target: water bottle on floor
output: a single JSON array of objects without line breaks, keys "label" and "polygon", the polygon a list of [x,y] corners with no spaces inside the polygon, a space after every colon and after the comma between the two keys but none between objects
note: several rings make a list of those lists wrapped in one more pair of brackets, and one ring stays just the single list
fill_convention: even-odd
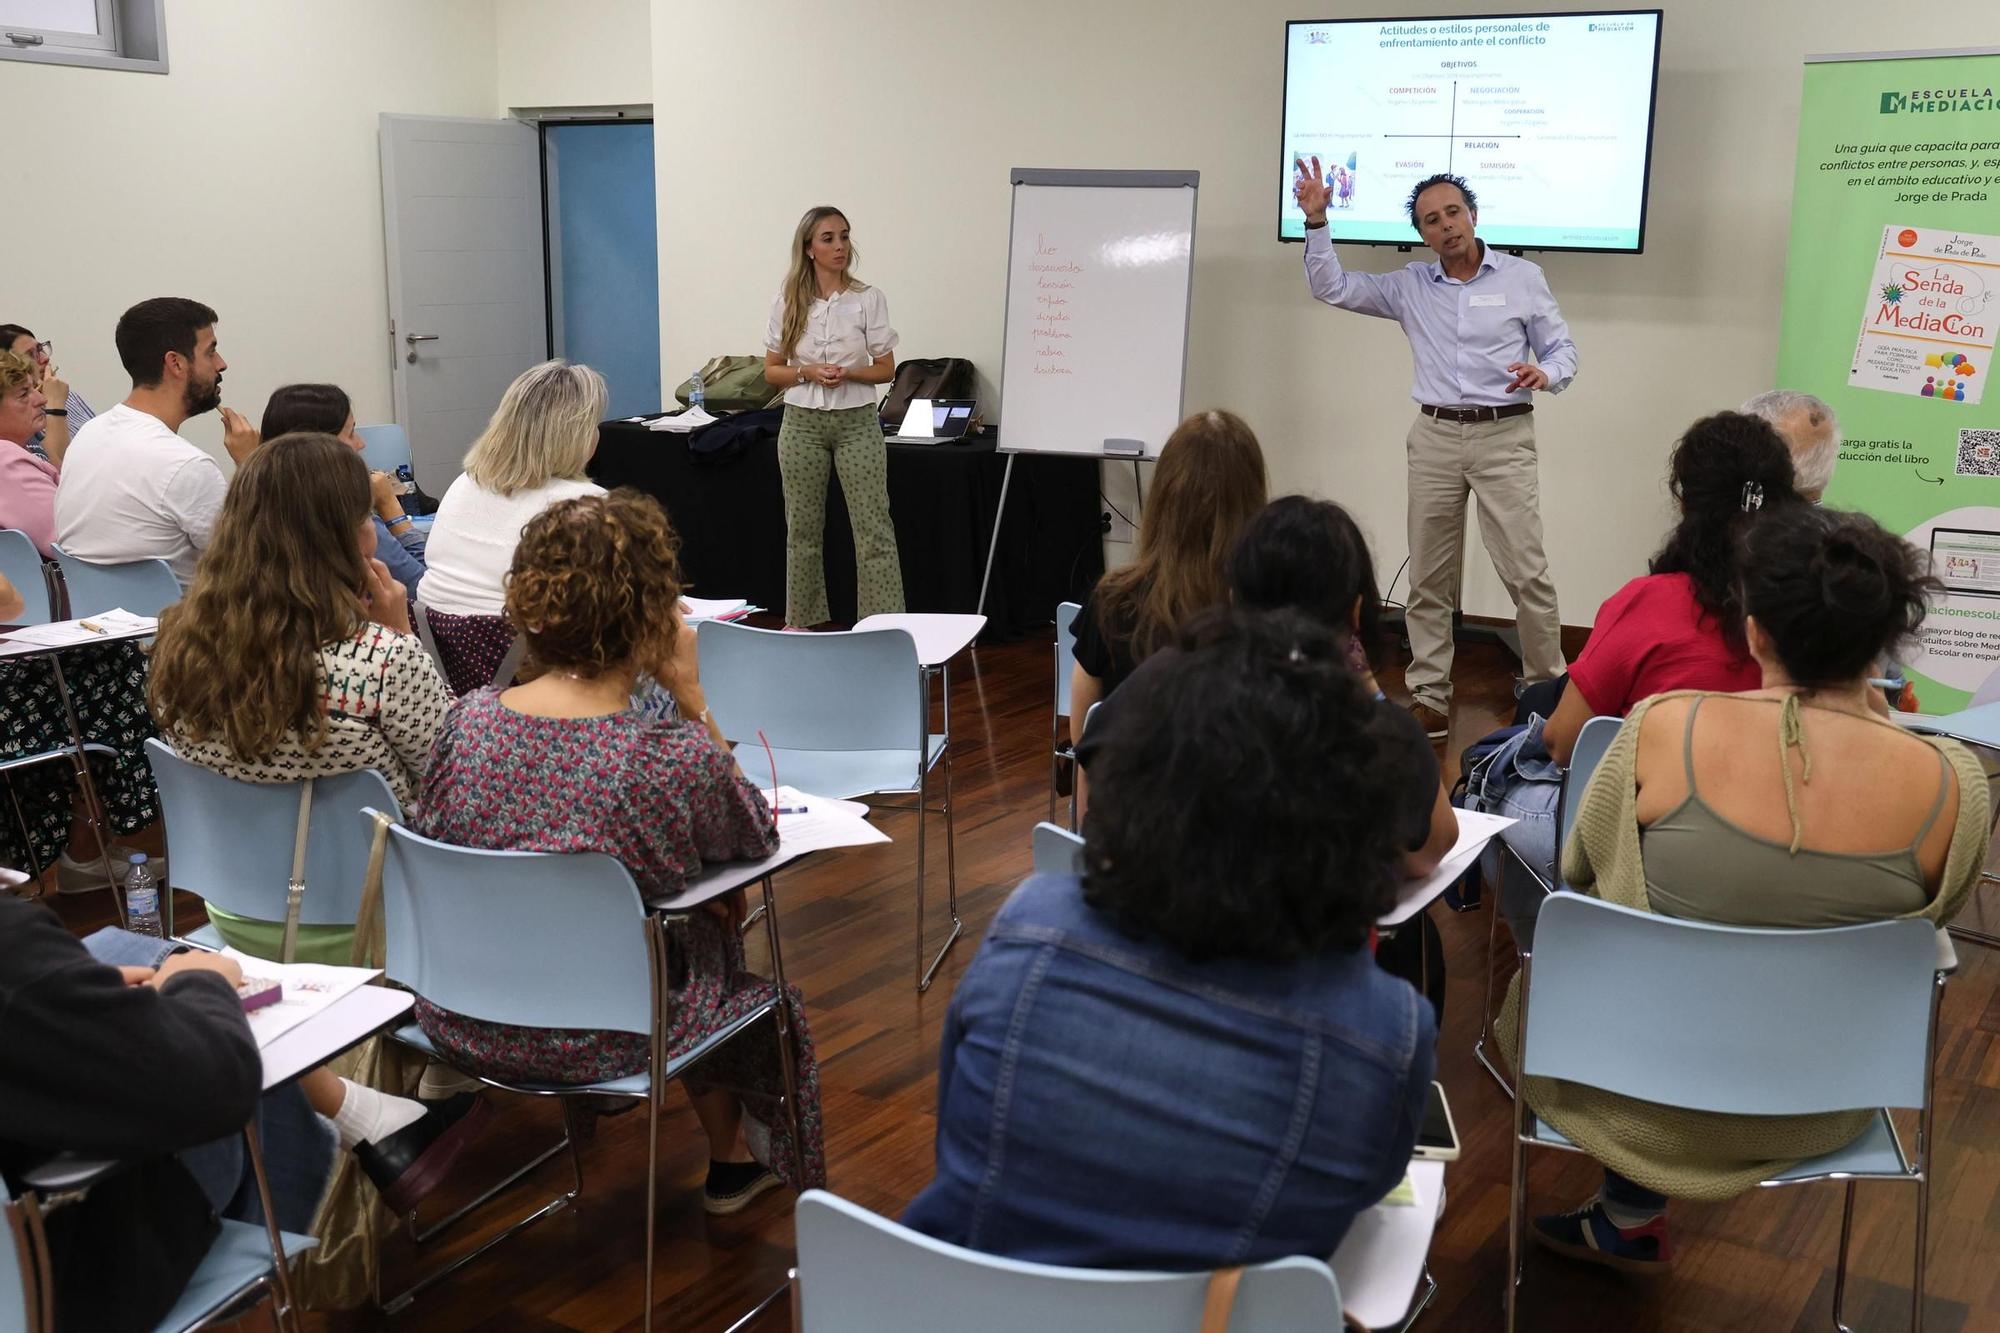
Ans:
[{"label": "water bottle on floor", "polygon": [[159,907],[159,885],[147,864],[148,859],[144,853],[133,853],[130,858],[130,867],[125,878],[125,897],[128,929],[135,933],[161,939],[164,933]]},{"label": "water bottle on floor", "polygon": [[688,405],[690,410],[705,410],[705,388],[701,370],[697,368],[691,378],[690,384]]}]

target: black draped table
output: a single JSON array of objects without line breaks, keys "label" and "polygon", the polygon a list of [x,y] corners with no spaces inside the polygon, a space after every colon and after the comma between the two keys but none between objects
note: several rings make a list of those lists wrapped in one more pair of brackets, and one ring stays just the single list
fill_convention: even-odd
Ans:
[{"label": "black draped table", "polygon": [[[775,439],[769,432],[749,434],[742,449],[723,462],[697,462],[688,435],[652,430],[624,419],[604,423],[589,475],[602,486],[632,486],[661,500],[682,540],[680,560],[691,596],[742,597],[781,614],[785,606],[785,521]],[[974,613],[1007,463],[991,431],[972,442],[888,445],[888,484],[908,611]],[[986,606],[989,639],[1016,635],[1052,620],[1058,602],[1080,599],[1103,571],[1097,459],[1017,454]],[[829,609],[837,622],[856,619],[855,557],[845,501],[836,475],[829,485],[824,551]]]}]

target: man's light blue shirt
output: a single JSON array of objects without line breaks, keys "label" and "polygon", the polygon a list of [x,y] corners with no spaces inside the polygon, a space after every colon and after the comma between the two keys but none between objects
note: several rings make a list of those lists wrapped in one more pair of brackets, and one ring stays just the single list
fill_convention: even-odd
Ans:
[{"label": "man's light blue shirt", "polygon": [[1304,263],[1313,297],[1332,306],[1398,321],[1410,342],[1413,358],[1412,398],[1418,403],[1440,406],[1494,406],[1530,402],[1533,393],[1525,388],[1509,394],[1509,364],[1534,360],[1549,377],[1548,392],[1560,392],[1575,377],[1578,353],[1539,265],[1500,253],[1482,243],[1480,270],[1465,282],[1445,275],[1439,262],[1413,262],[1400,270],[1380,275],[1347,271],[1340,265],[1328,227],[1307,230]]}]

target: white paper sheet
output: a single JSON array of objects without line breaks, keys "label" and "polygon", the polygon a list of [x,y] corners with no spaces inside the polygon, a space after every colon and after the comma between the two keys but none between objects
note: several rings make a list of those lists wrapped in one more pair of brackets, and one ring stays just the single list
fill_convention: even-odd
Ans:
[{"label": "white paper sheet", "polygon": [[1369,1328],[1394,1328],[1405,1315],[1416,1291],[1443,1200],[1444,1162],[1412,1160],[1407,1177],[1415,1196],[1414,1207],[1384,1201],[1356,1216],[1332,1261],[1345,1309]]},{"label": "white paper sheet", "polygon": [[119,608],[93,616],[12,630],[5,635],[6,642],[46,648],[60,648],[119,638],[135,634],[148,634],[157,631],[156,618],[136,616]]},{"label": "white paper sheet", "polygon": [[681,613],[684,621],[692,623],[707,619],[719,619],[747,612],[752,609],[746,599],[704,599],[684,596],[681,601]]},{"label": "white paper sheet", "polygon": [[326,1010],[335,1002],[381,974],[378,969],[311,964],[284,964],[244,954],[232,948],[221,951],[238,962],[246,980],[254,978],[276,980],[283,985],[283,997],[277,1002],[246,1015],[260,1050],[292,1029]]},{"label": "white paper sheet", "polygon": [[1457,810],[1458,840],[1434,872],[1424,880],[1404,885],[1392,910],[1379,919],[1379,926],[1393,927],[1406,921],[1424,908],[1461,875],[1495,835],[1517,820],[1482,812]]},{"label": "white paper sheet", "polygon": [[[885,843],[892,840],[867,821],[868,806],[861,802],[816,796],[782,785],[776,791],[775,808],[783,812],[776,815],[782,855],[797,855],[805,851]],[[772,793],[768,789],[764,793],[767,802],[772,801]]]},{"label": "white paper sheet", "polygon": [[700,408],[689,408],[676,415],[658,418],[647,424],[647,430],[674,433],[688,433],[718,420]]}]

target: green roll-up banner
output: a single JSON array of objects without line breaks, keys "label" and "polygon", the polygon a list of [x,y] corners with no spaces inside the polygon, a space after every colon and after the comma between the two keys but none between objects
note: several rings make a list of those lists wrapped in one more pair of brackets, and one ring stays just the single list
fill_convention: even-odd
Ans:
[{"label": "green roll-up banner", "polygon": [[1834,408],[1845,438],[1826,504],[1864,510],[1926,552],[1946,589],[1905,660],[1924,712],[1937,713],[2000,699],[2000,392],[1991,388],[1996,329],[2000,327],[2000,50],[1815,57],[1805,67],[1778,368],[1778,386],[1816,394]]}]

